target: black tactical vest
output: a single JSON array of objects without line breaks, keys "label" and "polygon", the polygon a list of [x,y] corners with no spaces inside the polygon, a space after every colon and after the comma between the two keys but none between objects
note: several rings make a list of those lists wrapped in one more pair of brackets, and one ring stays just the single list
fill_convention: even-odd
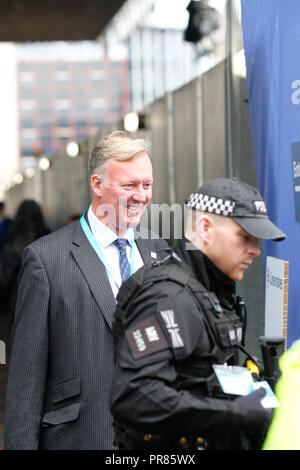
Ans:
[{"label": "black tactical vest", "polygon": [[[151,285],[166,280],[174,282],[185,288],[189,294],[193,296],[199,306],[199,310],[203,312],[204,319],[211,346],[210,352],[205,356],[197,357],[197,350],[187,359],[177,364],[178,380],[178,388],[192,388],[196,385],[199,391],[200,381],[204,385],[203,393],[212,396],[216,394],[216,378],[208,377],[212,373],[211,364],[238,364],[238,351],[242,338],[242,325],[235,311],[223,309],[214,293],[208,291],[199,281],[185,264],[174,253],[162,261],[151,266],[145,266],[128,279],[122,286],[117,297],[117,305],[113,325],[113,335],[116,354],[120,340],[127,326],[135,317],[135,313],[132,309],[133,302],[137,294],[141,294],[144,290],[151,291]],[[197,366],[206,362],[206,370],[197,372]],[[179,378],[185,376],[185,381]]]}]

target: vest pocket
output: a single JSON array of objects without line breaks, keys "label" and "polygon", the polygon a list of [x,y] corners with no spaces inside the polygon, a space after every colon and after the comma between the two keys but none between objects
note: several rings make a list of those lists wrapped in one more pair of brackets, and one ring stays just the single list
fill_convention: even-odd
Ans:
[{"label": "vest pocket", "polygon": [[225,321],[217,323],[216,322],[216,327],[221,345],[224,348],[230,348],[239,344],[240,344],[241,340],[241,332],[242,332],[240,324],[235,324],[232,322]]}]

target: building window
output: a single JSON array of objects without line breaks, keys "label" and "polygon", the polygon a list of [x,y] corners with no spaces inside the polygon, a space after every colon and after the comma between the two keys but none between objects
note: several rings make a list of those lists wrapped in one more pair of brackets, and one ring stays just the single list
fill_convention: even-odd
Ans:
[{"label": "building window", "polygon": [[84,126],[84,127],[88,125],[86,124],[88,124],[86,120],[78,120],[77,119],[76,124],[78,127]]},{"label": "building window", "polygon": [[71,137],[73,137],[73,129],[69,127],[60,127],[62,128],[57,128],[55,132],[56,137],[60,139],[67,139]]},{"label": "building window", "polygon": [[58,121],[58,123],[57,123],[59,127],[61,127],[65,128],[69,127],[69,122],[68,120],[64,118],[60,118]]},{"label": "building window", "polygon": [[33,148],[28,148],[26,149],[22,149],[22,155],[25,157],[34,157],[35,152]]},{"label": "building window", "polygon": [[32,129],[33,131],[34,125],[34,121],[30,119],[22,119],[21,122],[21,128],[24,128],[25,130],[23,132],[27,131],[27,129],[30,130]]}]

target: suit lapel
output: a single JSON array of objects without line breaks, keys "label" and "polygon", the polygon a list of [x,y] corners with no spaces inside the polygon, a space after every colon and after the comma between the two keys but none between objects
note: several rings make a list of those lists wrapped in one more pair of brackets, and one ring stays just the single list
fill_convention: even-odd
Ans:
[{"label": "suit lapel", "polygon": [[[143,260],[145,264],[150,264],[155,261],[157,261],[161,258],[161,254],[157,252],[157,247],[155,242],[155,238],[149,238],[150,234],[147,229],[139,225],[135,230],[135,241],[140,253]],[[157,240],[159,238],[157,234],[156,236]]]},{"label": "suit lapel", "polygon": [[135,240],[136,244],[138,248],[142,258],[145,264],[149,264],[154,260],[150,253],[155,253],[153,252],[155,251],[151,252],[151,251],[149,247],[149,240],[147,240],[139,238],[140,239]]},{"label": "suit lapel", "polygon": [[111,287],[104,264],[101,261],[86,237],[81,227],[80,220],[76,225],[72,248],[71,249],[74,259],[79,266],[90,288],[97,303],[109,326],[112,326],[113,315],[116,307],[116,302]]}]

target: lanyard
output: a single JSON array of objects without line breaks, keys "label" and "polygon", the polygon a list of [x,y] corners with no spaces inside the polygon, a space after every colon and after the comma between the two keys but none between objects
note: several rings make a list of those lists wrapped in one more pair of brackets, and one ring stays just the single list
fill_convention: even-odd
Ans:
[{"label": "lanyard", "polygon": [[[85,213],[81,217],[80,221],[82,228],[90,243],[94,249],[98,256],[105,266],[108,272],[115,284],[118,289],[120,288],[120,284],[115,278],[115,276],[100,246],[92,232],[84,217]],[[130,241],[131,248],[130,265],[130,276],[135,272],[134,265],[134,252],[135,244],[133,238]]]}]

